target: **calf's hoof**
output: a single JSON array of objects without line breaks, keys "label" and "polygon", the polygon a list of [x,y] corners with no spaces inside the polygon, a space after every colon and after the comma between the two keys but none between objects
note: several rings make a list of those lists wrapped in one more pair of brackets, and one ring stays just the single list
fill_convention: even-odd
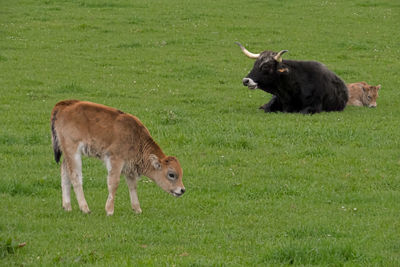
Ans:
[{"label": "calf's hoof", "polygon": [[71,203],[65,203],[64,202],[63,207],[64,210],[70,212],[68,211],[72,211]]},{"label": "calf's hoof", "polygon": [[108,216],[112,216],[114,212],[115,211],[109,211],[111,212],[107,211],[106,212],[107,217]]},{"label": "calf's hoof", "polygon": [[142,212],[142,211],[139,207],[138,209],[134,209],[134,212],[137,214],[141,214]]},{"label": "calf's hoof", "polygon": [[91,212],[88,207],[89,206],[85,206],[80,208],[83,213],[88,214]]}]

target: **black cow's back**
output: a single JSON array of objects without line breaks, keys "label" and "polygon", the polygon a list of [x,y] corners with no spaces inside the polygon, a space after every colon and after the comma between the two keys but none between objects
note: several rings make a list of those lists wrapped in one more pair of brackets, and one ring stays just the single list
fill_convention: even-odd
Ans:
[{"label": "black cow's back", "polygon": [[348,100],[348,90],[345,84],[335,73],[331,71],[324,65],[318,62],[312,61],[300,61],[284,60],[283,65],[287,66],[290,73],[286,76],[280,76],[284,81],[278,91],[281,92],[289,91],[293,93],[281,94],[283,97],[287,96],[291,105],[301,106],[300,111],[309,107],[316,110],[310,112],[313,113],[323,111],[340,111],[344,109]]}]

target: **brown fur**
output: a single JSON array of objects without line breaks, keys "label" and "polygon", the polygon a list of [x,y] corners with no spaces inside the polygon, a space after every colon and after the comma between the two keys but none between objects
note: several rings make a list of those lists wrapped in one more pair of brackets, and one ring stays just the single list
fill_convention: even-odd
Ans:
[{"label": "brown fur", "polygon": [[58,163],[63,153],[63,161],[61,167],[63,202],[64,209],[71,210],[70,195],[70,189],[72,184],[81,210],[86,213],[90,212],[83,193],[82,182],[81,155],[98,158],[104,161],[108,170],[107,178],[109,194],[105,209],[108,215],[112,215],[114,211],[114,199],[121,173],[125,175],[130,193],[132,207],[137,213],[141,212],[136,190],[138,176],[144,175],[152,179],[164,190],[176,196],[182,195],[185,191],[182,181],[183,172],[177,158],[170,156],[166,156],[158,145],[152,138],[148,130],[137,117],[107,106],[89,102],[74,100],[65,100],[56,104],[51,113],[52,140],[55,158]]},{"label": "brown fur", "polygon": [[347,105],[360,106],[376,107],[377,105],[378,92],[381,87],[381,85],[373,86],[370,85],[365,82],[359,82],[355,83],[347,84],[347,85],[349,92],[349,100],[347,104]]}]

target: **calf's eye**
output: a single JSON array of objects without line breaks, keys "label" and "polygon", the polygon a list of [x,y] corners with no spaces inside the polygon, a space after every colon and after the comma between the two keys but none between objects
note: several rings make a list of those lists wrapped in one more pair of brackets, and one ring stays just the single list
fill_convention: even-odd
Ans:
[{"label": "calf's eye", "polygon": [[176,175],[174,173],[170,172],[167,174],[167,175],[170,180],[172,180],[176,179]]}]

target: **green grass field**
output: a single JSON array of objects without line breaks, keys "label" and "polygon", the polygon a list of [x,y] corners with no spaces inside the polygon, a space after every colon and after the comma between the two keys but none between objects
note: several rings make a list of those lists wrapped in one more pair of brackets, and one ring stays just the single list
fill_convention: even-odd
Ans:
[{"label": "green grass field", "polygon": [[[0,265],[136,266],[140,265],[203,266],[329,265],[334,266],[400,266],[400,2],[392,0],[267,1],[123,0],[42,0],[0,1]],[[73,212],[62,211],[59,166],[54,162],[50,137],[50,111],[57,101],[70,98],[92,101],[115,107],[139,117],[165,152],[178,157],[184,170],[183,180],[188,192],[181,198],[172,198],[145,177],[139,183],[138,192],[143,214],[137,215],[131,211],[127,186],[123,178],[117,193],[114,216],[106,217],[104,207],[107,196],[106,169],[99,160],[85,158],[83,170],[85,195],[92,213],[86,216],[80,212],[73,193]],[[349,107],[342,112],[310,115],[276,113],[268,115],[257,109],[271,97],[260,90],[250,91],[240,82],[254,63],[242,54],[234,41],[239,41],[253,52],[289,49],[283,58],[321,61],[348,82],[364,81],[382,85],[377,109]]]}]

